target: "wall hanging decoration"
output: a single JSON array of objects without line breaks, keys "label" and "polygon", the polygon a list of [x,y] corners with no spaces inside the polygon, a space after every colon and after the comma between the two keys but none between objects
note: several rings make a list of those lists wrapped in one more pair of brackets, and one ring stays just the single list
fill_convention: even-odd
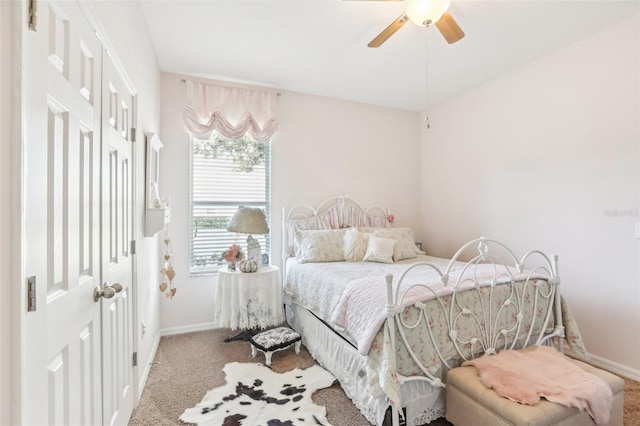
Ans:
[{"label": "wall hanging decoration", "polygon": [[160,167],[160,160],[159,153],[163,145],[157,135],[152,132],[146,132],[146,188],[145,193],[146,203],[145,210],[144,233],[145,237],[152,237],[157,233],[161,231],[166,224],[170,222],[170,216],[171,212],[170,205],[170,200],[167,198],[161,198],[159,189]]},{"label": "wall hanging decoration", "polygon": [[174,268],[173,263],[172,246],[167,224],[165,227],[162,243],[163,253],[162,257],[163,267],[160,272],[162,276],[162,281],[159,287],[160,291],[169,299],[172,299],[175,295],[177,290],[173,284],[173,280],[176,274]]}]

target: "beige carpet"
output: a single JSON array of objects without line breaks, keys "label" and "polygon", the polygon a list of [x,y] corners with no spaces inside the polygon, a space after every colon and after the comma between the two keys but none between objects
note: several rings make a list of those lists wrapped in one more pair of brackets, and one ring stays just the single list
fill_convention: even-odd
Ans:
[{"label": "beige carpet", "polygon": [[[179,425],[183,424],[178,418],[186,408],[192,407],[201,400],[207,390],[223,385],[226,381],[221,370],[226,363],[234,361],[243,362],[264,362],[264,357],[260,352],[254,360],[248,342],[236,342],[224,343],[223,339],[236,333],[223,329],[163,337],[139,405],[135,410],[129,423],[130,426],[151,425]],[[329,388],[320,390],[314,394],[313,401],[327,408],[327,418],[335,426],[366,426],[371,425],[360,413],[342,391],[339,385],[336,384]],[[273,354],[272,367],[275,372],[284,372],[296,367],[307,368],[315,363],[304,347],[299,355],[295,355],[293,348]],[[625,426],[640,425],[640,383],[630,380],[625,380]],[[437,426],[451,425],[443,419],[430,424]]]}]

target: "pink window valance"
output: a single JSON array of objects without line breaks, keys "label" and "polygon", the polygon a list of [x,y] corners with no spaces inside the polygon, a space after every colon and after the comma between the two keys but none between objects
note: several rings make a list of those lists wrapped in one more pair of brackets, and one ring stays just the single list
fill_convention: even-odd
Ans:
[{"label": "pink window valance", "polygon": [[183,121],[186,128],[191,135],[200,139],[208,139],[215,130],[222,137],[228,139],[239,139],[247,133],[256,140],[262,142],[268,142],[277,131],[278,123],[275,113],[275,107],[276,93],[229,87],[209,85],[197,82],[187,81],[187,101],[183,110]]}]

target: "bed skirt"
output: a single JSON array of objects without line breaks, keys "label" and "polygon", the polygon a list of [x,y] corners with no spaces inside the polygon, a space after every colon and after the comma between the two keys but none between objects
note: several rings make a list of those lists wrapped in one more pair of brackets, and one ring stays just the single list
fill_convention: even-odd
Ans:
[{"label": "bed skirt", "polygon": [[[370,375],[375,375],[375,372],[367,373],[368,369],[367,357],[359,353],[357,349],[341,337],[307,309],[295,303],[285,305],[288,324],[302,336],[302,342],[316,361],[336,377],[345,393],[368,421],[373,424],[382,425],[389,403],[386,397],[377,386],[369,384],[377,382],[377,378],[370,379]],[[407,426],[417,426],[426,424],[445,415],[445,397],[443,388],[435,388],[423,381],[408,381],[401,386],[401,397],[406,410]]]}]

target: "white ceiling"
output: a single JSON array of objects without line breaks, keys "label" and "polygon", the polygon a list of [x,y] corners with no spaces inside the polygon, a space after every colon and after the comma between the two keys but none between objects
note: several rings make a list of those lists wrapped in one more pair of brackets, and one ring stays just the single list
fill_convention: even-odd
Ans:
[{"label": "white ceiling", "polygon": [[319,0],[230,0],[142,0],[141,4],[161,71],[220,79],[415,111],[475,86],[640,12],[640,0],[613,1],[609,0],[532,0],[453,0],[449,10],[466,34],[465,38],[451,46],[446,43],[435,27],[426,29],[409,22],[378,49],[367,48],[367,43],[403,12],[407,2]]}]

